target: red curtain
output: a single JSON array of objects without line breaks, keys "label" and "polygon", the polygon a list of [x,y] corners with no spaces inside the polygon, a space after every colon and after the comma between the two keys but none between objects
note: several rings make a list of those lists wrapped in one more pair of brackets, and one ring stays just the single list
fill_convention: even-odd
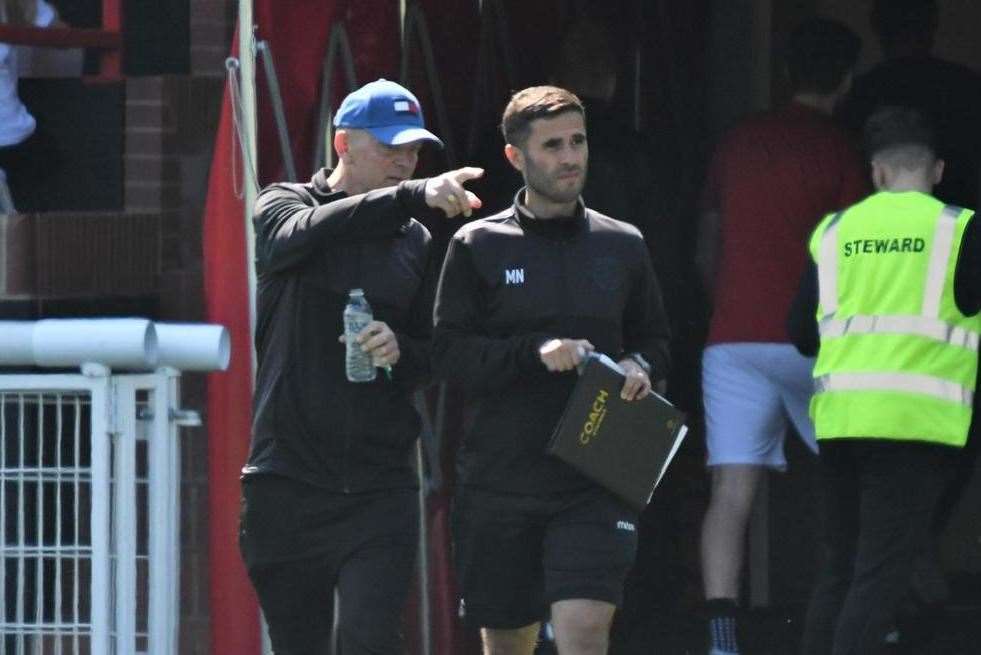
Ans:
[{"label": "red curtain", "polygon": [[[331,28],[338,23],[345,27],[350,41],[358,85],[380,78],[397,79],[400,56],[400,37],[398,3],[390,0],[255,0],[256,37],[269,43],[275,64],[299,180],[306,180],[312,173],[312,155],[316,142],[324,135],[317,133],[323,61],[325,57]],[[284,169],[264,78],[257,79],[259,106],[260,183],[264,185],[284,178]],[[336,102],[346,93],[340,66],[333,73],[338,82],[332,94]]]}]

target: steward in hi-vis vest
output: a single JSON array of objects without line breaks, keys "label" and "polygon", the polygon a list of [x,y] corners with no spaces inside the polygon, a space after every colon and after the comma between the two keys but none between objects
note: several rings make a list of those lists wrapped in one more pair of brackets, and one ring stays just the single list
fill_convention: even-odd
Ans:
[{"label": "steward in hi-vis vest", "polygon": [[[943,174],[944,162],[937,158],[932,131],[921,116],[911,109],[889,107],[878,110],[866,124],[864,137],[877,193],[853,206],[823,218],[808,244],[813,263],[804,276],[787,325],[801,354],[817,354],[814,370],[815,392],[810,408],[819,442],[819,491],[824,509],[821,536],[826,557],[808,609],[801,649],[803,655],[838,655],[880,652],[886,634],[895,624],[898,605],[910,591],[912,572],[930,566],[927,550],[940,499],[965,454],[978,371],[981,298],[981,238],[973,211],[945,204],[929,195]],[[900,631],[899,642],[912,647]]]},{"label": "steward in hi-vis vest", "polygon": [[926,441],[963,447],[969,426],[977,368],[981,316],[965,317],[954,299],[954,277],[965,229],[974,212],[945,204],[920,191],[881,191],[849,209],[826,217],[811,236],[810,251],[818,267],[820,348],[814,371],[817,390],[810,406],[818,439],[857,437]]}]

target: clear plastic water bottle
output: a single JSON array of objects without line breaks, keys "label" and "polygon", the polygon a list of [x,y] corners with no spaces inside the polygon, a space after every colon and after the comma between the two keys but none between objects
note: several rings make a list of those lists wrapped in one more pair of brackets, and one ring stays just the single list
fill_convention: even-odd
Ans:
[{"label": "clear plastic water bottle", "polygon": [[377,372],[370,355],[363,350],[356,340],[357,335],[373,321],[373,314],[362,289],[351,289],[349,296],[349,300],[343,312],[344,330],[346,345],[346,373],[348,381],[358,383],[371,382],[376,378]]}]

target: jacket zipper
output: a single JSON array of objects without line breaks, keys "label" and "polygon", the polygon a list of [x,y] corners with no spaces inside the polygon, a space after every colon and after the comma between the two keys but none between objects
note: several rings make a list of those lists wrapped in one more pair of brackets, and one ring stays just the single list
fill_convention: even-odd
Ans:
[{"label": "jacket zipper", "polygon": [[[566,320],[572,318],[571,305],[568,296],[568,261],[570,249],[570,241],[561,238],[559,252],[561,269],[559,295],[560,300],[559,313],[559,320],[564,322]],[[563,335],[563,338],[578,338],[571,335]]]}]

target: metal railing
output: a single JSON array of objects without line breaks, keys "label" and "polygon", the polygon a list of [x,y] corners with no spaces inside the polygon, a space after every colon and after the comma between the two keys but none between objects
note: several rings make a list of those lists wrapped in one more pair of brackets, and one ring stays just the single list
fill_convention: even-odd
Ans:
[{"label": "metal railing", "polygon": [[30,26],[14,26],[0,23],[0,41],[7,44],[51,48],[86,48],[100,51],[100,70],[97,78],[101,80],[112,80],[119,79],[122,73],[122,57],[123,41],[121,32],[123,19],[122,0],[102,0],[102,29],[89,29],[65,27],[41,28]]},{"label": "metal railing", "polygon": [[0,525],[3,529],[0,574],[0,651],[5,654],[128,655],[174,655],[177,651],[179,593],[179,471],[178,426],[184,415],[176,411],[179,371],[164,367],[153,373],[116,375],[102,365],[86,364],[80,374],[0,375]]}]

